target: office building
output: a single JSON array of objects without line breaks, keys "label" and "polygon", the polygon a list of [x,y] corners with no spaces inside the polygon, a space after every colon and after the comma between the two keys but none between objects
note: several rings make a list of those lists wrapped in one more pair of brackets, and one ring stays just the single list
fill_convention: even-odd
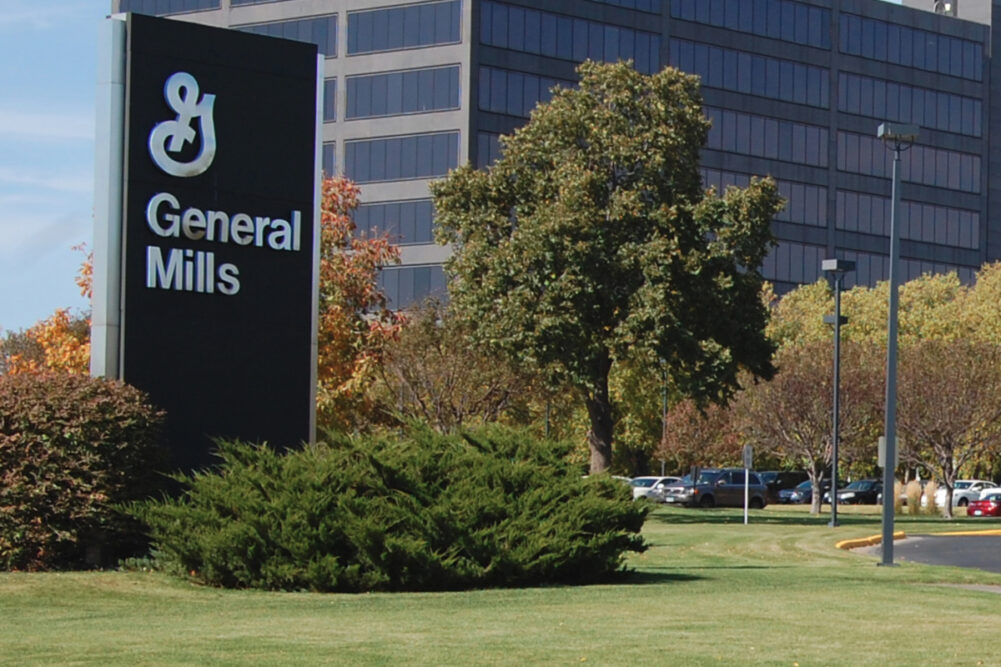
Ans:
[{"label": "office building", "polygon": [[363,202],[355,217],[360,229],[387,229],[401,245],[403,264],[383,270],[383,283],[395,307],[405,306],[445,287],[441,265],[450,251],[433,243],[433,210],[426,185],[460,163],[487,166],[499,153],[498,137],[525,123],[530,111],[554,85],[574,86],[575,65],[586,58],[609,61],[632,59],[639,70],[649,73],[669,64],[702,76],[706,114],[714,121],[701,166],[705,185],[745,184],[751,175],[773,175],[789,203],[773,225],[778,242],[762,270],[781,292],[818,279],[823,258],[838,256],[858,263],[846,283],[872,284],[887,277],[892,155],[875,136],[883,121],[917,124],[922,134],[903,159],[902,280],[928,272],[956,271],[967,282],[984,261],[1001,258],[1001,213],[997,209],[1001,164],[992,169],[988,138],[993,123],[990,72],[991,25],[934,12],[934,7],[914,8],[876,0],[462,0],[112,0],[112,11],[136,11],[317,43],[325,58],[323,153],[326,171],[345,174],[360,184]]}]

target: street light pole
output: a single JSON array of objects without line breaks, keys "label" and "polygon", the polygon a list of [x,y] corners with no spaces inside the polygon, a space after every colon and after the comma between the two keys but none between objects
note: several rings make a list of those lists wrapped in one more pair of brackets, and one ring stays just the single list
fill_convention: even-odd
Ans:
[{"label": "street light pole", "polygon": [[855,263],[847,260],[831,259],[825,259],[822,263],[822,270],[832,274],[834,281],[835,303],[835,316],[824,316],[824,322],[834,324],[834,354],[833,387],[832,442],[831,473],[831,519],[828,525],[835,528],[839,525],[837,515],[837,495],[839,431],[840,345],[840,325],[847,323],[847,318],[841,315],[841,293],[843,276],[846,272],[855,270]]},{"label": "street light pole", "polygon": [[896,427],[897,377],[897,329],[898,319],[900,208],[900,175],[901,153],[911,147],[919,134],[918,126],[892,123],[884,123],[879,126],[877,135],[893,152],[891,221],[890,228],[888,343],[886,377],[886,397],[884,430],[885,448],[883,475],[882,540],[882,566],[893,566],[893,530],[895,498]]}]

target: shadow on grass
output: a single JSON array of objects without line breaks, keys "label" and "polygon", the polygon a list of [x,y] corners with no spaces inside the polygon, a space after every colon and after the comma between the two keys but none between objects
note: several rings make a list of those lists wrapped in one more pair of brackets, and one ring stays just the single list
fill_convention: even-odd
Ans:
[{"label": "shadow on grass", "polygon": [[658,568],[645,568],[641,571],[630,571],[621,575],[622,577],[617,583],[628,585],[643,585],[656,584],[679,583],[699,581],[707,578],[705,577],[679,573],[675,571],[658,571]]},{"label": "shadow on grass", "polygon": [[[665,511],[652,512],[646,520],[667,524],[743,524],[743,510],[712,508],[714,509],[697,509],[671,508]],[[784,525],[825,526],[831,520],[829,511],[816,515],[797,513],[780,514],[766,511],[755,510],[750,512],[748,520],[750,524]],[[882,519],[879,515],[839,513],[838,520],[839,526],[854,526],[879,525]]]}]

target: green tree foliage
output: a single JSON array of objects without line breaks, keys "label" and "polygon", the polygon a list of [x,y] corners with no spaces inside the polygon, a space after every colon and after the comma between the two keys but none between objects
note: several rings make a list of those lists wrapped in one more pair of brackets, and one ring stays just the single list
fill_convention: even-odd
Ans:
[{"label": "green tree foliage", "polygon": [[531,440],[522,433],[495,428],[446,437],[426,429],[413,429],[406,437],[335,437],[335,441],[281,454],[269,448],[222,442],[220,470],[183,478],[189,488],[181,499],[135,505],[132,510],[149,524],[155,544],[168,560],[207,584],[231,587],[324,591],[435,590],[602,581],[622,569],[624,552],[646,549],[639,532],[648,509],[632,501],[628,487],[605,475],[584,479],[565,460],[569,446]]},{"label": "green tree foliage", "polygon": [[160,486],[155,466],[163,460],[157,437],[163,416],[141,392],[124,384],[80,375],[50,372],[0,376],[0,567],[6,569],[35,570],[67,567],[115,556],[136,545],[137,525],[115,509],[117,503],[143,498]]},{"label": "green tree foliage", "polygon": [[453,307],[476,326],[477,336],[515,358],[523,358],[574,386],[582,395],[590,419],[591,471],[603,471],[611,465],[614,421],[608,378],[614,363],[633,357],[662,359],[678,392],[704,401],[725,401],[735,391],[740,368],[770,378],[772,346],[763,333],[768,313],[758,297],[762,285],[758,269],[771,244],[770,221],[782,205],[773,181],[753,181],[747,189],[729,188],[722,198],[703,192],[697,164],[710,125],[702,114],[698,79],[670,68],[648,77],[623,64],[584,63],[579,67],[580,88],[558,90],[549,103],[538,106],[527,124],[503,140],[504,155],[486,172],[463,166],[433,186],[440,241],[453,243],[455,252],[448,266]]}]

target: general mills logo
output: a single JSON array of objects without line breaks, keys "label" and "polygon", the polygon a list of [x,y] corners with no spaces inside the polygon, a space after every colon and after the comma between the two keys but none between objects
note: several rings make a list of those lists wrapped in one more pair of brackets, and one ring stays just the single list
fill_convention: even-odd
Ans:
[{"label": "general mills logo", "polygon": [[[165,83],[164,94],[168,104],[177,114],[175,120],[162,121],[155,126],[149,136],[149,151],[154,162],[169,175],[180,177],[192,177],[202,174],[211,166],[216,150],[215,128],[212,115],[215,95],[206,93],[199,98],[199,86],[197,80],[188,72],[177,72],[169,77]],[[186,144],[193,143],[200,134],[201,144],[198,154],[190,161],[180,161],[169,154],[179,157]],[[194,119],[198,119],[198,132],[191,126]]]}]

